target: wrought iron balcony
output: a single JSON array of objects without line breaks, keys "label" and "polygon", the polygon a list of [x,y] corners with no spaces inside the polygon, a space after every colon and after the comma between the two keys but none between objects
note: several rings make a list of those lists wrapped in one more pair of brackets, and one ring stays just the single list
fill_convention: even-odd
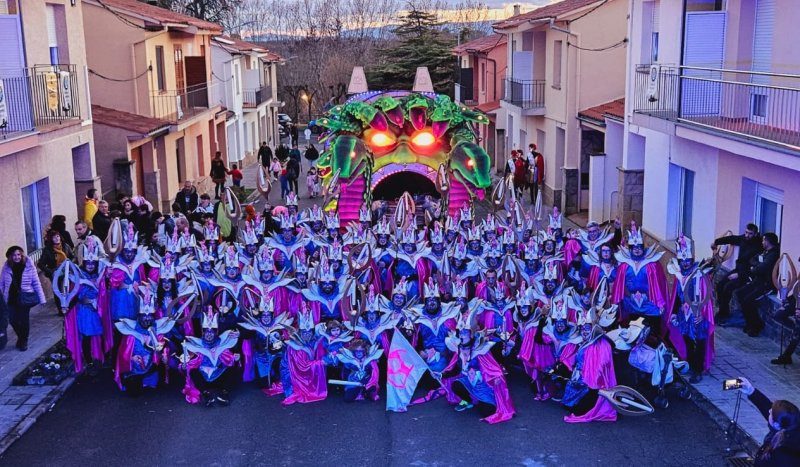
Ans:
[{"label": "wrought iron balcony", "polygon": [[71,120],[81,120],[79,80],[75,65],[66,64],[64,65],[43,65],[22,69],[0,70],[0,133],[0,140],[42,129],[51,125],[59,125]]},{"label": "wrought iron balcony", "polygon": [[257,89],[249,89],[243,91],[243,108],[254,108],[270,99],[272,95],[272,91],[271,86],[264,86]]},{"label": "wrought iron balcony", "polygon": [[183,89],[163,91],[156,91],[151,94],[152,110],[152,117],[175,123],[191,117],[208,109],[209,107],[209,86],[206,82],[192,86],[188,86]]},{"label": "wrought iron balcony", "polygon": [[504,79],[504,87],[503,100],[511,104],[524,109],[541,108],[545,106],[545,80],[524,80]]},{"label": "wrought iron balcony", "polygon": [[635,82],[634,112],[683,123],[688,123],[728,135],[786,147],[795,151],[800,150],[800,75],[796,75],[682,66],[672,67],[653,65],[638,65]]}]

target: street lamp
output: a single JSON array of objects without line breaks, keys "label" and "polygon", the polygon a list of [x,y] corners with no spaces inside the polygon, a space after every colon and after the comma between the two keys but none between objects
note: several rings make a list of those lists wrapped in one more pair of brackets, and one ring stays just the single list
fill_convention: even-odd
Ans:
[{"label": "street lamp", "polygon": [[312,96],[307,93],[303,91],[300,96],[302,100],[306,102],[308,106],[308,120],[310,123],[312,116],[311,118],[312,108]]}]

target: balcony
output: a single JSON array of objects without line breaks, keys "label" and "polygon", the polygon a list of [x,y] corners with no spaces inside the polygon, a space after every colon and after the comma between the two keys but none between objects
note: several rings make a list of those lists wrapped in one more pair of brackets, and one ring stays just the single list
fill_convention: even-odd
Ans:
[{"label": "balcony", "polygon": [[209,109],[209,86],[206,82],[192,86],[188,86],[181,90],[156,91],[151,94],[152,110],[152,117],[175,123],[186,120]]},{"label": "balcony", "polygon": [[253,109],[266,102],[272,97],[272,91],[271,86],[264,86],[257,89],[247,89],[243,91],[243,105],[244,109]]},{"label": "balcony", "polygon": [[652,65],[638,65],[636,71],[633,111],[637,113],[676,122],[689,124],[729,136],[781,147],[794,151],[800,151],[800,75],[795,75],[681,66],[675,67]]},{"label": "balcony", "polygon": [[504,84],[503,101],[515,106],[519,107],[524,110],[529,109],[533,109],[544,108],[545,96],[545,80],[523,80],[505,79]]},{"label": "balcony", "polygon": [[55,125],[61,125],[71,120],[80,121],[81,117],[78,73],[75,65],[42,65],[24,69],[0,71],[0,81],[2,81],[2,93],[0,99],[6,105],[0,105],[0,141],[23,135],[30,132],[50,129]]},{"label": "balcony", "polygon": [[454,102],[461,103],[467,106],[474,106],[479,104],[478,100],[474,98],[473,88],[470,85],[469,87],[456,83],[454,86]]}]

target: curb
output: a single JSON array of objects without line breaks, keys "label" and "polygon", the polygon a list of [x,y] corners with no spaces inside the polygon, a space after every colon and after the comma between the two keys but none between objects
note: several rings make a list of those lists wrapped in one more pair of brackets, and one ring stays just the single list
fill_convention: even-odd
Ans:
[{"label": "curb", "polygon": [[56,403],[61,398],[77,379],[77,374],[67,378],[54,388],[8,433],[0,440],[0,456],[17,440],[24,435],[43,414],[52,410]]},{"label": "curb", "polygon": [[708,399],[697,389],[691,384],[687,382],[686,385],[690,389],[691,397],[691,401],[702,411],[716,424],[722,429],[726,437],[729,441],[731,452],[739,451],[743,449],[750,455],[754,455],[762,443],[755,439],[739,425],[731,438],[727,431],[732,423],[731,415],[725,413]]}]

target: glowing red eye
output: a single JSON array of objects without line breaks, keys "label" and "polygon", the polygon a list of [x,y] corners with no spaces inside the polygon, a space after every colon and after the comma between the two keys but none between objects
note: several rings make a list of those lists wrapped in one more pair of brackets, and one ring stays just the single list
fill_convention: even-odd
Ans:
[{"label": "glowing red eye", "polygon": [[373,134],[370,138],[370,144],[375,147],[386,147],[395,143],[394,139],[385,133],[379,132]]},{"label": "glowing red eye", "polygon": [[474,161],[470,159],[470,160],[467,161],[467,166],[471,168],[474,166]]},{"label": "glowing red eye", "polygon": [[424,147],[429,146],[435,143],[435,138],[430,131],[421,131],[412,137],[412,143],[416,146]]}]

